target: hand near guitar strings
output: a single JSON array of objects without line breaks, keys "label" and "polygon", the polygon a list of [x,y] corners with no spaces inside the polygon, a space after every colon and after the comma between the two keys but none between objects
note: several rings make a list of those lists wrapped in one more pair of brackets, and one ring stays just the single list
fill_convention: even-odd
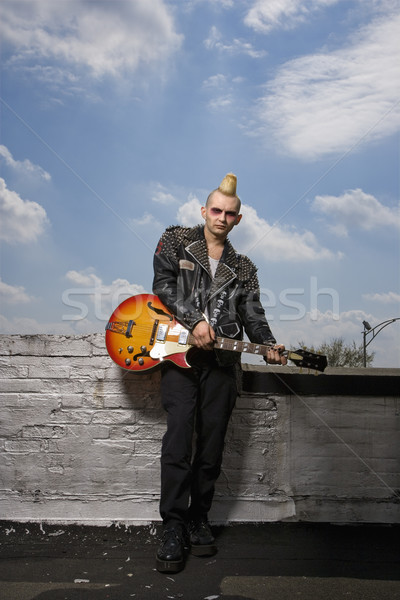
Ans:
[{"label": "hand near guitar strings", "polygon": [[[214,331],[210,325],[204,320],[197,323],[192,331],[192,335],[194,340],[194,345],[203,350],[212,350],[216,336]],[[276,364],[287,365],[287,358],[282,353],[285,349],[285,345],[277,345],[269,349],[264,359],[268,364]]]},{"label": "hand near guitar strings", "polygon": [[214,345],[215,333],[211,326],[204,320],[198,322],[195,326],[192,331],[192,335],[194,339],[194,345],[199,348],[203,350],[212,350]]}]

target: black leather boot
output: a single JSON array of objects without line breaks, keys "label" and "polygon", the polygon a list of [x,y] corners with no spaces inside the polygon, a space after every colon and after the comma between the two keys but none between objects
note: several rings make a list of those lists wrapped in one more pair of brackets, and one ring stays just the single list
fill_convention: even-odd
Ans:
[{"label": "black leather boot", "polygon": [[184,568],[187,551],[186,535],[183,527],[178,525],[166,527],[163,533],[162,541],[158,550],[156,558],[156,567],[159,572],[166,573],[176,573],[180,571]]},{"label": "black leather boot", "polygon": [[191,553],[196,556],[211,556],[217,553],[217,549],[214,537],[212,533],[207,519],[202,519],[197,521],[192,521],[189,526],[190,541],[191,547]]}]

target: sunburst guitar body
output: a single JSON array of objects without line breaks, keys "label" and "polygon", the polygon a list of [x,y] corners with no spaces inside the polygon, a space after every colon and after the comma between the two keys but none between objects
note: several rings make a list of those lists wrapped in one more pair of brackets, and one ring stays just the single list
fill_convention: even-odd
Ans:
[{"label": "sunburst guitar body", "polygon": [[192,346],[187,343],[190,334],[172,315],[157,296],[149,294],[141,294],[129,298],[121,303],[112,314],[106,327],[106,345],[109,355],[120,367],[134,371],[142,371],[150,369],[158,365],[164,359],[170,360],[182,368],[186,368],[190,366],[186,359],[186,354]]}]

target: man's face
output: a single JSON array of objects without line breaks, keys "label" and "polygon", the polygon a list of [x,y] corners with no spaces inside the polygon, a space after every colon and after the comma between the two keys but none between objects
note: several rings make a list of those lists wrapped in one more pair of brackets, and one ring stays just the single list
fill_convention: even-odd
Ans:
[{"label": "man's face", "polygon": [[236,225],[240,222],[242,215],[239,214],[239,201],[234,197],[228,196],[218,191],[213,193],[206,206],[201,208],[202,215],[205,220],[205,228],[216,238],[224,239],[234,227]]}]

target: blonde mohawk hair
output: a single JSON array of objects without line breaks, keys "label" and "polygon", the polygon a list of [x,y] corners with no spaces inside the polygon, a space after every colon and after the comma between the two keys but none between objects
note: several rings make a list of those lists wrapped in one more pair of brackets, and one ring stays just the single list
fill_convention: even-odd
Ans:
[{"label": "blonde mohawk hair", "polygon": [[231,196],[236,196],[237,176],[232,173],[228,173],[224,178],[218,188],[219,191],[226,195]]}]

